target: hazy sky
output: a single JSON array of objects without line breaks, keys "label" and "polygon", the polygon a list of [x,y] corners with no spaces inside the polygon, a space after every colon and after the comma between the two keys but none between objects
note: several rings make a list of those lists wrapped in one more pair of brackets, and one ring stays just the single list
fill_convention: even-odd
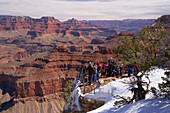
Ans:
[{"label": "hazy sky", "polygon": [[114,20],[127,19],[142,18],[140,19],[147,18],[157,18],[161,16],[161,15],[170,14],[170,0],[0,0],[0,15],[6,15],[27,16],[36,17],[38,18],[44,16],[53,16],[58,19],[61,20],[66,20],[71,18],[75,18],[79,20]]}]

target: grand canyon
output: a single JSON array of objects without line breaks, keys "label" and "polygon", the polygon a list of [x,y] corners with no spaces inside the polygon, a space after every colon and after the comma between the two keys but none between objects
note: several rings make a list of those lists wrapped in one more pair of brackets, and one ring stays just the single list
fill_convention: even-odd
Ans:
[{"label": "grand canyon", "polygon": [[102,65],[106,64],[109,58],[112,57],[117,62],[119,58],[114,53],[115,48],[119,46],[119,38],[122,36],[132,36],[136,33],[138,34],[140,29],[144,26],[154,25],[156,29],[157,28],[163,27],[169,31],[170,16],[168,15],[163,16],[157,19],[140,19],[134,20],[112,21],[100,21],[96,20],[88,21],[79,21],[73,18],[66,21],[60,21],[54,17],[50,17],[32,18],[28,16],[11,16],[1,15],[0,18],[0,86],[0,93],[1,105],[0,112],[9,113],[49,113],[62,112],[65,104],[63,98],[59,96],[62,92],[67,80],[73,80],[79,75],[82,65],[86,64],[86,66],[89,62],[100,61]]}]

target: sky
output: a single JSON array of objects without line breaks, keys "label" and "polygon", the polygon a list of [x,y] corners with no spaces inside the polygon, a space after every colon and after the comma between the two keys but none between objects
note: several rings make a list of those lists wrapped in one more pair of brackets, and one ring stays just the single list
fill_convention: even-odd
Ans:
[{"label": "sky", "polygon": [[36,18],[39,18],[43,16],[51,16],[62,21],[69,20],[67,19],[75,18],[79,20],[112,20],[133,19],[156,19],[162,15],[169,14],[170,14],[170,0],[0,0],[0,15],[4,15],[23,16],[28,16]]}]

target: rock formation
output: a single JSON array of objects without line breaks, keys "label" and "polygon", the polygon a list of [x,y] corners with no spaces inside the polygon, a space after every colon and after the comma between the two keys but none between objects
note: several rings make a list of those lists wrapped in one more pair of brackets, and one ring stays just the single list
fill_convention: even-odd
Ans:
[{"label": "rock formation", "polygon": [[104,44],[105,43],[104,40],[100,39],[93,39],[91,42],[91,44]]},{"label": "rock formation", "polygon": [[[76,46],[79,41],[83,40],[87,42],[87,43],[91,43],[92,40],[96,38],[100,40],[101,38],[103,39],[107,38],[107,36],[113,35],[117,32],[116,31],[110,28],[103,27],[99,27],[91,24],[89,22],[85,22],[85,21],[81,22],[75,19],[74,18],[64,22],[61,22],[53,17],[44,17],[37,19],[25,16],[0,16],[0,44],[13,44],[17,45],[17,47],[25,49],[31,55],[38,52],[44,53],[42,52],[50,52],[58,45],[66,45],[72,48],[70,49],[76,52],[76,51],[80,53],[84,53],[84,51],[91,53],[93,52],[93,48],[97,48],[95,47],[91,47],[95,45],[93,45],[80,47],[81,45],[78,47]],[[75,50],[73,49],[75,46]],[[80,48],[80,50],[77,49]]]},{"label": "rock formation", "polygon": [[170,15],[164,15],[162,16],[155,21],[154,27],[158,29],[159,29],[162,28],[160,29],[164,28],[168,31],[166,32],[170,32],[170,23],[169,25],[170,21]]},{"label": "rock formation", "polygon": [[78,36],[82,35],[86,35],[90,34],[86,31],[94,31],[101,30],[99,31],[109,32],[109,34],[113,34],[117,32],[116,31],[112,29],[101,27],[97,27],[87,22],[80,22],[77,20],[73,18],[69,20],[62,23],[58,20],[53,17],[43,17],[39,19],[35,19],[27,16],[5,16],[1,15],[0,18],[0,29],[3,30],[16,30],[27,29],[31,31],[28,31],[27,35],[31,35],[32,37],[36,37],[40,35],[38,34],[45,34],[58,33],[62,33],[63,35],[70,34],[74,36],[80,37]]},{"label": "rock formation", "polygon": [[24,58],[29,57],[31,56],[23,49],[19,48],[15,46],[9,45],[0,45],[0,51],[1,49],[0,56],[0,65],[4,64],[9,62],[18,60],[19,61]]},{"label": "rock formation", "polygon": [[103,26],[108,28],[112,28],[116,30],[118,33],[122,32],[126,32],[137,33],[137,35],[142,28],[153,24],[156,19],[127,19],[123,20],[96,20],[86,21],[97,26]]},{"label": "rock formation", "polygon": [[[73,79],[77,76],[79,75],[82,64],[87,64],[90,62],[96,61],[98,60],[102,63],[106,63],[109,57],[111,57],[115,58],[115,56],[113,53],[114,49],[110,48],[95,52],[96,53],[86,54],[82,55],[71,52],[66,48],[62,46],[58,47],[52,51],[52,53],[44,57],[37,58],[35,61],[19,66],[21,67],[11,68],[4,68],[2,69],[4,74],[9,75],[9,74],[17,78],[10,82],[13,84],[8,86],[8,88],[12,86],[15,90],[15,97],[18,98],[23,98],[35,96],[43,96],[54,93],[61,92],[63,87],[64,87],[65,83],[68,79]],[[0,82],[2,83],[6,82],[6,78],[5,80]]]}]

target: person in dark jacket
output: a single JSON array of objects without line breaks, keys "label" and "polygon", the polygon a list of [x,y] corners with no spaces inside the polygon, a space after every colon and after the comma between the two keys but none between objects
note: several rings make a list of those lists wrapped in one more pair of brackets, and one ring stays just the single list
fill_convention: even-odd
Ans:
[{"label": "person in dark jacket", "polygon": [[120,67],[117,65],[115,69],[114,73],[116,76],[118,78],[120,74]]},{"label": "person in dark jacket", "polygon": [[108,76],[112,76],[114,68],[115,61],[114,61],[112,57],[110,57],[110,59],[108,61]]},{"label": "person in dark jacket", "polygon": [[89,85],[91,85],[92,78],[94,71],[93,67],[91,63],[92,62],[90,62],[87,68],[87,71],[89,76],[88,77],[89,81]]},{"label": "person in dark jacket", "polygon": [[134,73],[134,68],[132,64],[128,64],[127,67],[128,73],[128,77],[130,77],[130,75]]},{"label": "person in dark jacket", "polygon": [[81,78],[81,82],[83,82],[84,81],[85,83],[85,77],[87,73],[87,66],[86,65],[82,65],[81,70],[82,75]]}]

